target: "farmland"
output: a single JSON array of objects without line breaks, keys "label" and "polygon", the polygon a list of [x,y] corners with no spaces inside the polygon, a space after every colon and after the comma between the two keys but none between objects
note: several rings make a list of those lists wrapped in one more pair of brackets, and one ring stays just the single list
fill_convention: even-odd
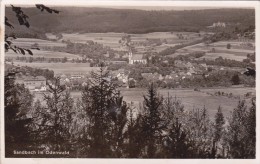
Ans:
[{"label": "farmland", "polygon": [[[126,35],[131,35],[131,40],[134,46],[138,53],[144,53],[149,49],[159,53],[167,48],[176,46],[176,45],[190,42],[195,41],[202,38],[206,34],[203,32],[198,33],[190,32],[152,32],[154,33],[140,34],[136,34],[114,33],[85,33],[81,34],[77,33],[68,34],[63,32],[63,40],[69,40],[73,42],[77,42],[84,43],[87,41],[93,41],[104,45],[116,50],[123,51],[125,50],[123,46],[120,43],[121,38]],[[206,52],[206,56],[200,57],[206,59],[213,60],[221,56],[221,57],[234,60],[241,61],[246,58],[247,54],[251,54],[255,52],[254,46],[254,42],[247,42],[253,46],[251,47],[247,47],[243,46],[243,41],[234,40],[232,41],[221,41],[213,43],[206,45],[204,43],[200,43],[195,45],[185,47],[180,49],[176,51],[176,53],[169,55],[173,57],[179,55],[183,55],[188,54],[194,52]],[[231,44],[231,48],[227,50],[226,45]],[[148,46],[142,45],[148,43]],[[214,52],[211,52],[213,48],[214,48]]]},{"label": "farmland", "polygon": [[[186,47],[179,50],[177,50],[176,54],[170,55],[173,57],[174,57],[178,54],[187,54],[193,52],[206,52],[206,55],[200,58],[210,59],[208,60],[213,60],[219,57],[223,57],[223,58],[235,60],[240,61],[242,61],[247,58],[247,54],[253,54],[255,50],[254,49],[254,43],[252,42],[251,41],[252,47],[245,47],[241,44],[243,44],[243,42],[235,41],[219,41],[221,42],[212,43],[208,45],[206,45],[203,43],[198,44]],[[227,44],[231,44],[231,48],[229,49],[226,48]],[[212,52],[212,49],[214,49],[214,52]]]},{"label": "farmland", "polygon": [[[238,96],[242,98],[243,98],[246,93],[251,92],[253,96],[254,95],[256,94],[254,88],[244,88],[237,87],[239,88],[235,88],[229,87],[231,88],[211,88],[203,89],[202,88],[200,92],[189,89],[162,89],[158,91],[161,96],[167,97],[169,92],[170,97],[176,98],[181,101],[184,106],[185,110],[190,111],[193,109],[206,107],[208,110],[209,115],[211,119],[213,119],[216,112],[220,104],[223,109],[223,113],[226,117],[229,116],[234,107],[236,107],[239,100],[239,99],[232,98],[228,98],[223,96],[213,96],[206,93],[224,92],[233,93],[234,96]],[[131,89],[121,88],[121,93],[127,103],[131,103],[132,102],[134,106],[138,109],[141,104],[143,100],[143,95],[147,94],[145,89]],[[71,94],[74,99],[81,98],[81,92],[72,91]],[[35,93],[36,99],[41,99],[43,94],[39,93]],[[250,107],[250,101],[251,100],[247,99],[247,102]]]},{"label": "farmland", "polygon": [[[50,58],[63,58],[65,57],[69,59],[80,59],[82,58],[78,55],[68,53],[64,52],[57,52],[41,50],[30,50],[34,53],[33,54],[32,56],[25,56],[27,57],[31,57],[35,58],[39,57],[43,57],[47,59]],[[21,57],[21,54],[18,54],[10,50],[11,51],[9,51],[5,53],[7,58],[14,58]]]},{"label": "farmland", "polygon": [[[190,32],[156,32],[144,34],[137,34],[115,33],[110,32],[108,33],[62,33],[62,40],[69,40],[76,43],[85,43],[88,41],[92,41],[103,45],[119,51],[126,51],[125,47],[119,42],[123,36],[129,35],[131,36],[131,40],[137,53],[142,53],[147,52],[149,49],[158,53],[170,47],[173,47],[179,44],[183,44],[189,42],[195,41],[202,38],[206,34],[202,32],[198,33]],[[255,50],[254,48],[255,46],[254,42],[247,42],[252,45],[252,47],[244,46],[242,41],[235,40],[231,41],[221,41],[205,45],[205,43],[201,43],[190,46],[185,47],[178,50],[173,54],[168,56],[175,57],[178,55],[186,55],[193,52],[206,52],[205,56],[201,57],[209,60],[213,60],[219,57],[240,61],[242,61],[247,58],[247,54],[253,54]],[[20,46],[26,48],[30,48],[33,44],[38,43],[39,48],[44,47],[64,47],[67,45],[59,41],[51,41],[38,39],[24,38],[20,38],[13,41],[15,45]],[[59,52],[52,53],[52,51],[34,50],[35,57],[57,58],[61,58],[66,57],[72,59],[76,59],[80,56],[76,54],[63,53]],[[11,52],[6,53],[7,57],[15,57],[19,56]],[[53,35],[47,34],[46,35],[49,39],[53,39]],[[227,44],[231,45],[231,49],[227,49]]]},{"label": "farmland", "polygon": [[[135,34],[115,33],[109,32],[111,33],[70,33],[72,34],[64,33],[62,35],[64,40],[69,40],[72,42],[86,43],[88,41],[93,41],[116,50],[123,51],[125,50],[120,41],[124,35],[131,35],[131,40],[138,53],[145,52],[151,47],[154,51],[159,52],[169,47],[172,47],[176,45],[189,42],[200,39],[203,35],[199,37],[198,33],[186,32],[158,32],[143,34]],[[227,116],[237,104],[239,100],[237,97],[245,98],[244,95],[250,92],[255,95],[255,88],[236,87],[238,88],[230,87],[228,88],[205,88],[195,92],[193,89],[162,89],[158,92],[165,97],[169,94],[170,96],[175,97],[181,100],[187,110],[191,110],[194,108],[203,108],[204,106],[209,109],[209,114],[212,119],[220,104],[223,109],[223,113]],[[174,57],[181,54],[183,55],[195,52],[206,52],[205,56],[200,57],[199,60],[204,58],[209,60],[213,60],[219,57],[241,61],[247,58],[247,54],[251,54],[254,53],[254,43],[252,42],[253,47],[243,47],[239,41],[221,41],[209,44],[201,43],[179,49],[175,53],[169,56]],[[13,61],[14,65],[19,66],[27,66],[35,68],[40,68],[53,70],[55,74],[88,74],[90,71],[94,71],[98,69],[97,67],[90,67],[90,63],[38,63],[34,62],[30,63]],[[133,88],[129,89],[125,88],[121,88],[121,92],[124,97],[124,100],[129,103],[132,102],[137,108],[143,100],[143,95],[146,93],[145,89]],[[33,50],[34,57],[57,58],[80,59],[80,55],[61,52],[57,52],[41,50]],[[54,46],[61,47],[67,45],[58,41],[47,41],[36,39],[27,39],[23,38],[15,41],[17,45],[22,46],[31,45],[35,43],[39,44],[39,47],[49,47]],[[233,97],[220,96],[214,95],[217,92],[232,93]],[[7,52],[5,57],[12,57],[14,58],[20,55],[12,52]],[[71,93],[74,98],[80,98],[80,92],[73,91]],[[53,39],[53,35],[47,35],[48,39]],[[227,44],[231,44],[231,48],[227,50]],[[149,43],[151,45],[144,45],[141,43]],[[179,38],[180,33],[182,34],[183,38]],[[158,40],[160,44],[155,44]],[[211,51],[214,47],[214,52]],[[37,97],[40,97],[37,92]]]},{"label": "farmland", "polygon": [[[160,94],[165,97],[169,94],[171,96],[181,100],[186,110],[191,110],[194,108],[203,108],[205,104],[205,107],[208,108],[208,111],[211,118],[214,117],[215,114],[220,104],[223,109],[223,111],[224,115],[228,116],[233,109],[237,104],[239,99],[235,99],[229,98],[227,101],[227,97],[216,96],[212,96],[208,94],[205,93],[208,92],[214,92],[221,91],[233,93],[235,95],[243,97],[247,92],[251,92],[255,95],[255,91],[254,88],[227,88],[223,89],[215,88],[213,89],[201,89],[200,93],[191,89],[165,89],[159,90],[159,94]],[[125,101],[129,102],[133,101],[136,105],[140,103],[139,102],[143,100],[143,95],[145,95],[147,91],[143,90],[134,90],[128,89],[130,90],[122,90],[121,92],[124,97]]]},{"label": "farmland", "polygon": [[92,70],[94,71],[98,69],[97,67],[91,67],[90,68],[89,63],[32,63],[18,62],[14,62],[14,65],[17,66],[26,66],[34,68],[38,68],[45,69],[53,70],[54,72],[54,74],[86,74],[92,71]]},{"label": "farmland", "polygon": [[31,48],[31,46],[35,44],[36,43],[37,43],[39,48],[44,47],[65,47],[66,45],[66,44],[58,42],[45,40],[41,39],[31,38],[18,38],[14,40],[13,39],[13,43],[18,46],[20,47],[27,48]]},{"label": "farmland", "polygon": [[[122,37],[126,35],[130,35],[131,37],[131,41],[134,43],[146,42],[150,40],[161,40],[159,41],[166,40],[167,42],[168,43],[160,46],[155,46],[156,51],[160,51],[170,46],[172,46],[179,43],[183,43],[188,41],[187,39],[191,40],[195,40],[199,38],[198,33],[190,32],[156,32],[144,34],[133,34],[117,33],[113,33],[109,32],[111,33],[82,33],[84,34],[74,33],[69,34],[67,33],[63,33],[63,40],[69,40],[73,42],[85,43],[87,41],[91,41],[89,40],[105,45],[103,46],[107,46],[116,50],[122,50],[121,44],[119,42]],[[177,35],[177,34],[181,34],[185,37],[183,39],[179,39]],[[142,47],[140,46],[135,46],[136,49],[142,49]],[[51,38],[50,34],[48,36]]]}]

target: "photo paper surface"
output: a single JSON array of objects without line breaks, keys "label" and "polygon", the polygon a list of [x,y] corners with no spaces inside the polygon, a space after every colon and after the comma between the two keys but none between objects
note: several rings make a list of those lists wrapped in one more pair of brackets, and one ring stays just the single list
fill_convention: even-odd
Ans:
[{"label": "photo paper surface", "polygon": [[256,68],[259,39],[259,27],[257,19],[259,12],[259,3],[231,2],[191,2],[145,1],[141,2],[133,1],[94,1],[88,2],[80,1],[73,3],[31,1],[22,3],[15,1],[2,1],[1,6],[1,51],[1,162],[8,163],[14,160],[32,163],[61,160],[66,163],[74,161],[81,163],[90,162],[131,162],[135,161],[172,162],[176,161],[181,163],[194,161],[199,162],[238,162],[259,163],[257,141],[258,131],[257,105]]}]

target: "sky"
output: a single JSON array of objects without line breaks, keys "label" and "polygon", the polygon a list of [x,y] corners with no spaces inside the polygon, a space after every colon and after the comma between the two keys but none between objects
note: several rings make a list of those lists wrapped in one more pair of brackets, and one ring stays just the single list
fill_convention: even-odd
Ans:
[{"label": "sky", "polygon": [[[213,6],[205,7],[206,6],[199,7],[195,6],[191,7],[187,6],[121,6],[103,5],[89,5],[85,6],[83,5],[79,7],[87,7],[96,8],[94,7],[101,8],[105,8],[122,9],[130,9],[147,10],[178,10],[176,11],[185,10],[195,10],[212,9],[230,8],[234,8],[236,7],[225,6],[227,7],[220,6],[222,7],[211,7]],[[19,6],[26,7],[34,7],[34,5],[21,5]],[[46,6],[51,7],[58,7],[55,5],[56,6],[48,5]],[[249,8],[247,7],[242,7],[242,6],[238,8]],[[10,7],[10,5],[5,5],[8,7]],[[73,5],[73,7],[77,7],[75,6]],[[61,5],[60,7],[62,7]],[[66,7],[68,7],[67,5]]]},{"label": "sky", "polygon": [[[110,6],[112,7],[105,6],[108,8],[124,9],[133,9],[148,10],[194,10],[209,9],[214,9],[214,8],[216,9],[217,7],[184,7],[168,6],[116,6],[114,7]],[[101,7],[103,6],[98,6]]]}]

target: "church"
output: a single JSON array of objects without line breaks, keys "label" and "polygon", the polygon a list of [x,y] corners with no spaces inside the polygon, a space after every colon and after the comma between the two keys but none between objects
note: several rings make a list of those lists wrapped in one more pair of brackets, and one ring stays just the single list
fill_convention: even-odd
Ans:
[{"label": "church", "polygon": [[147,64],[147,60],[145,59],[143,59],[143,55],[141,54],[137,54],[133,55],[131,51],[130,51],[128,55],[129,57],[129,64]]}]

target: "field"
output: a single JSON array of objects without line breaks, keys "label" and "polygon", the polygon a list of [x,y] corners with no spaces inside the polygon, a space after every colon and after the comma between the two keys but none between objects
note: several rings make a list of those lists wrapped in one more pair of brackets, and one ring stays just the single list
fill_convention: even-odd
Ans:
[{"label": "field", "polygon": [[54,74],[87,74],[91,72],[92,70],[94,71],[100,68],[96,67],[91,67],[90,68],[89,63],[32,63],[18,62],[14,62],[14,65],[19,66],[26,66],[36,68],[49,69],[54,71]]},{"label": "field", "polygon": [[18,38],[14,40],[13,39],[13,43],[18,46],[24,48],[31,48],[32,45],[36,43],[37,43],[39,48],[44,47],[65,47],[66,45],[67,44],[63,43],[52,41],[45,40],[32,38]]},{"label": "field", "polygon": [[[252,91],[252,95],[255,95],[255,88],[246,88],[242,87],[240,88],[227,88],[203,89],[202,88],[200,92],[189,89],[165,89],[159,90],[159,94],[165,97],[169,94],[169,95],[182,101],[182,103],[184,106],[185,110],[190,111],[193,109],[206,107],[208,109],[208,113],[211,119],[214,119],[214,116],[217,111],[218,107],[221,106],[223,110],[223,113],[225,117],[230,116],[230,112],[237,106],[239,99],[232,98],[228,98],[223,96],[212,96],[206,93],[214,93],[219,91],[222,92],[229,93],[233,93],[234,96],[239,96],[242,98],[247,93]],[[122,96],[124,97],[124,101],[128,103],[133,103],[136,108],[140,106],[143,101],[143,97],[146,93],[146,89],[130,89],[122,88],[121,91]],[[79,92],[71,92],[71,96],[76,99],[81,97],[81,93]],[[36,99],[41,99],[43,94],[39,93],[35,93]],[[250,99],[247,99],[248,106],[250,106]]]},{"label": "field", "polygon": [[[222,41],[214,43],[213,43],[206,46],[204,43],[202,43],[186,47],[176,51],[178,52],[170,56],[174,57],[178,54],[183,54],[183,55],[194,52],[206,52],[206,55],[200,58],[210,59],[208,60],[213,60],[219,57],[223,57],[223,58],[235,60],[240,61],[242,61],[247,58],[247,54],[253,54],[255,50],[254,49],[254,48],[249,47],[245,47],[241,46],[242,42],[236,41]],[[225,48],[228,43],[231,44],[231,48],[229,49]],[[215,50],[215,52],[212,52],[213,47]],[[251,44],[254,45],[253,41]]]},{"label": "field", "polygon": [[[119,33],[115,33],[109,32],[111,33],[85,33],[81,34],[77,33],[70,33],[72,34],[63,33],[63,40],[69,40],[73,42],[86,43],[84,42],[89,41],[91,40],[95,42],[99,43],[112,48],[116,50],[123,50],[119,41],[122,37],[126,35],[130,35],[131,37],[131,41],[134,42],[144,42],[150,39],[154,39],[167,40],[168,43],[161,46],[156,46],[154,47],[158,52],[168,47],[181,42],[185,42],[199,38],[197,33],[187,32],[156,32],[144,34],[131,34]],[[188,40],[186,39],[180,39],[176,36],[181,33],[184,36],[189,38]],[[136,46],[135,48],[137,49],[141,49],[141,47]],[[54,36],[49,35],[50,39]]]},{"label": "field", "polygon": [[[119,42],[121,38],[125,35],[131,35],[131,42],[136,43],[134,46],[138,53],[142,53],[146,51],[150,48],[157,52],[159,52],[169,47],[173,47],[177,44],[190,42],[202,38],[204,34],[202,32],[200,37],[198,33],[186,32],[153,32],[155,33],[139,34],[112,33],[85,33],[81,34],[77,33],[70,33],[72,34],[63,33],[63,40],[69,40],[73,42],[77,42],[84,43],[91,40],[98,43],[102,44],[116,50],[125,50]],[[198,44],[190,46],[177,50],[175,54],[169,55],[173,57],[180,55],[185,55],[189,53],[196,52],[206,52],[206,56],[201,57],[206,59],[213,60],[221,56],[221,57],[234,60],[241,61],[247,58],[247,54],[251,54],[255,51],[253,47],[245,47],[241,46],[242,41],[234,40],[236,41],[223,41],[217,42],[207,45],[203,43]],[[161,40],[162,44],[150,46],[145,47],[137,44],[141,42],[146,42],[150,40],[152,41],[157,40]],[[228,43],[231,44],[231,49],[227,49],[226,46]],[[180,39],[177,34],[181,34],[185,38]],[[210,52],[214,48],[216,52]],[[250,43],[254,46],[253,42]]]},{"label": "field", "polygon": [[[237,99],[229,98],[222,96],[212,96],[208,94],[207,93],[207,92],[212,93],[218,92],[219,91],[227,93],[233,93],[233,95],[239,96],[243,97],[247,92],[251,92],[255,95],[255,89],[253,88],[224,88],[222,89],[216,88],[214,89],[201,89],[200,93],[191,89],[170,89],[172,90],[166,89],[160,90],[159,93],[165,97],[169,94],[171,96],[181,100],[186,110],[191,110],[194,108],[202,108],[205,106],[208,110],[210,117],[214,117],[215,113],[216,113],[219,106],[220,104],[223,109],[223,111],[224,115],[228,116],[233,109],[235,107],[236,107],[239,100]],[[145,90],[122,90],[122,95],[124,96],[124,100],[128,102],[133,102],[137,105],[139,104],[140,100],[143,101],[143,95],[147,93],[146,92]]]},{"label": "field", "polygon": [[[68,59],[79,59],[83,58],[77,55],[64,52],[57,52],[41,50],[32,50],[33,54],[33,56],[27,55],[23,57],[31,57],[35,58],[39,57],[43,57],[47,59],[50,58],[62,58],[66,57]],[[5,53],[5,57],[10,58],[14,58],[21,57],[24,55],[18,54],[16,53],[11,50],[9,50],[9,51]]]}]

